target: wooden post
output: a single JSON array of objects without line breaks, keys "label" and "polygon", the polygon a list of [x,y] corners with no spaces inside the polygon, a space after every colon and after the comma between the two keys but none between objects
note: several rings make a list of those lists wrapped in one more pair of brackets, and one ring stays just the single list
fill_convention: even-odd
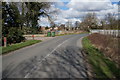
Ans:
[{"label": "wooden post", "polygon": [[5,36],[4,38],[4,47],[8,46],[7,45],[7,40]]}]

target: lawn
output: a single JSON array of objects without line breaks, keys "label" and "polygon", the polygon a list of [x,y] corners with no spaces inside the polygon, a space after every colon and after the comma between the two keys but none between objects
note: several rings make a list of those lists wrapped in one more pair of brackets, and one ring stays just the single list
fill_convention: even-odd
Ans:
[{"label": "lawn", "polygon": [[2,54],[3,54],[16,50],[30,45],[41,42],[41,40],[30,40],[23,42],[14,44],[9,46],[5,47],[2,48]]},{"label": "lawn", "polygon": [[83,39],[83,46],[85,50],[85,51],[87,54],[88,62],[90,63],[94,73],[95,73],[94,76],[96,78],[118,78],[119,77],[120,79],[120,69],[116,66],[115,62],[114,62],[110,60],[106,57],[104,56],[102,52],[101,52],[91,44],[90,40],[86,37],[84,38]]}]

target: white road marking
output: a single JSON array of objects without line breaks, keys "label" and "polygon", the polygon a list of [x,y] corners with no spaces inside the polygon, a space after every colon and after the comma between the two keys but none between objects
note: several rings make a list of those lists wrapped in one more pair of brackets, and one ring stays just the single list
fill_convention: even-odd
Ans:
[{"label": "white road marking", "polygon": [[[55,48],[48,54],[39,62],[39,64],[43,62],[43,60],[44,60],[48,57],[55,51],[56,51],[57,47],[58,49],[59,47],[70,39],[72,39],[70,38],[66,40],[60,44]],[[29,73],[32,72],[36,67],[35,65],[25,76],[24,78],[29,78],[27,77],[31,74]],[[73,38],[75,37],[71,37]]]}]

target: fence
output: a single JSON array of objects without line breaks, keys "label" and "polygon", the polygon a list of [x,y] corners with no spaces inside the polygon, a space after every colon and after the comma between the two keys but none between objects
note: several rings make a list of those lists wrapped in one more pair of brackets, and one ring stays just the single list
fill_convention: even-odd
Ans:
[{"label": "fence", "polygon": [[90,30],[91,33],[98,33],[106,35],[111,35],[115,37],[120,37],[120,30]]}]

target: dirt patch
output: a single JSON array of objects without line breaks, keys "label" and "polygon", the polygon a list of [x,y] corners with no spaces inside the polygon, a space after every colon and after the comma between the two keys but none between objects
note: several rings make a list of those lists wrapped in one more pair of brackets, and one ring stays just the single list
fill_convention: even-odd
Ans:
[{"label": "dirt patch", "polygon": [[93,45],[98,48],[98,49],[104,53],[104,55],[111,59],[111,60],[116,62],[120,68],[120,58],[119,49],[120,45],[119,47],[120,42],[120,38],[113,37],[109,35],[104,35],[96,33],[95,33],[93,34],[92,34],[89,36],[88,37]]}]

